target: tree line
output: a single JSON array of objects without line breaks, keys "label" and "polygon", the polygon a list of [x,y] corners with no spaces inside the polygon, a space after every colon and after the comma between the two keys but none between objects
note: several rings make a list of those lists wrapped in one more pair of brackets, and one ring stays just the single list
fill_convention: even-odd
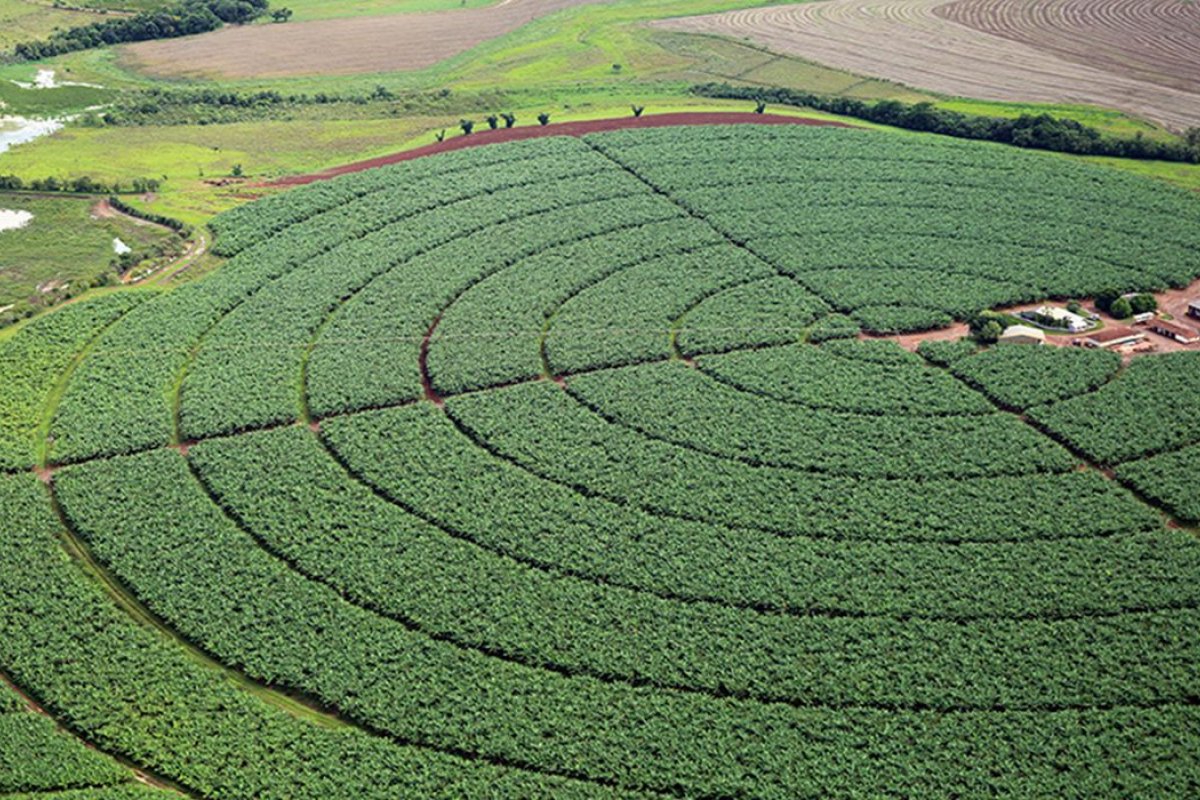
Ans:
[{"label": "tree line", "polygon": [[19,60],[36,60],[76,51],[117,44],[178,37],[212,31],[227,23],[243,24],[261,17],[268,10],[268,0],[183,0],[153,11],[142,12],[132,16],[107,20],[55,32],[47,39],[25,42],[16,45],[11,55]]},{"label": "tree line", "polygon": [[28,191],[58,193],[91,194],[143,193],[156,191],[161,183],[157,180],[150,178],[136,178],[124,183],[117,181],[110,183],[99,181],[89,176],[83,176],[72,179],[62,179],[54,177],[26,180],[16,175],[0,175],[0,190],[15,191]]},{"label": "tree line", "polygon": [[1147,138],[1139,132],[1133,137],[1113,137],[1073,120],[1046,114],[1024,114],[1014,119],[975,115],[939,108],[928,102],[912,104],[891,100],[869,102],[852,98],[819,95],[807,92],[780,88],[746,87],[717,83],[693,86],[693,93],[705,97],[749,100],[757,103],[760,114],[768,103],[801,107],[917,131],[935,133],[960,138],[991,141],[1027,148],[1081,155],[1105,156],[1193,163],[1200,163],[1200,129],[1192,128],[1180,141],[1160,141]]}]

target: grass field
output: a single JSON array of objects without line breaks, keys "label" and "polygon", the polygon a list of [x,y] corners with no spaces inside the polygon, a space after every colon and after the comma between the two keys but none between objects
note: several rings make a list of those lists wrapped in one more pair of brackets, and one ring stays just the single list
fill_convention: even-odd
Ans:
[{"label": "grass field", "polygon": [[[36,319],[0,339],[0,518],[11,535],[0,538],[0,671],[83,737],[201,798],[364,800],[482,797],[598,798],[1067,796],[1184,798],[1200,775],[1200,640],[1200,542],[1192,530],[1195,484],[1154,467],[1200,444],[1200,352],[1146,358],[1125,369],[1112,353],[958,346],[926,359],[859,333],[921,330],[993,305],[1128,286],[1184,285],[1200,276],[1200,202],[1158,183],[1048,155],[941,138],[786,124],[628,130],[459,150],[288,192],[233,210],[214,221],[222,269],[166,292],[112,290]],[[59,767],[78,782],[90,765]]]},{"label": "grass field", "polygon": [[[93,218],[91,210],[95,198],[0,192],[0,208],[30,211],[35,217],[25,228],[0,232],[0,307],[15,306],[0,317],[19,315],[30,309],[50,305],[62,298],[68,285],[73,285],[76,292],[102,274],[118,277],[111,266],[114,256],[113,240],[118,237],[134,250],[143,250],[171,240],[173,236],[157,228],[135,224],[121,217],[101,219]],[[40,292],[38,286],[45,287],[52,282],[57,287]]]}]

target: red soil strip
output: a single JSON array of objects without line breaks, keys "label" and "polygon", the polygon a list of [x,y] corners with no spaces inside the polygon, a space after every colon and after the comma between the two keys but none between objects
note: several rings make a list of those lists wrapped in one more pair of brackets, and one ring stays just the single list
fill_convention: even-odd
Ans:
[{"label": "red soil strip", "polygon": [[797,125],[839,127],[853,127],[844,123],[810,118],[747,112],[678,112],[657,115],[559,123],[542,126],[529,126],[505,129],[479,131],[391,155],[356,162],[310,174],[290,177],[259,185],[266,187],[286,187],[304,185],[323,180],[432,155],[491,144],[555,136],[584,136],[589,134],[616,130],[654,128],[687,125],[751,124],[766,125]]},{"label": "red soil strip", "polygon": [[432,337],[442,318],[443,313],[439,312],[430,325],[423,338],[419,349],[418,362],[420,378],[425,398],[440,408],[444,407],[444,400],[437,392],[432,383],[428,367],[428,355]]}]

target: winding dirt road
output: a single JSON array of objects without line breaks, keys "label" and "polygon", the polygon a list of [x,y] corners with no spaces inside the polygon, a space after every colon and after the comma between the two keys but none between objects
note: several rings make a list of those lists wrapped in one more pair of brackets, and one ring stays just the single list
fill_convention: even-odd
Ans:
[{"label": "winding dirt road", "polygon": [[793,55],[852,72],[883,78],[949,95],[1004,101],[1080,104],[1111,107],[1179,130],[1200,124],[1200,3],[1171,0],[857,0],[826,0],[820,2],[752,9],[654,23],[671,30],[748,38],[776,52]]}]

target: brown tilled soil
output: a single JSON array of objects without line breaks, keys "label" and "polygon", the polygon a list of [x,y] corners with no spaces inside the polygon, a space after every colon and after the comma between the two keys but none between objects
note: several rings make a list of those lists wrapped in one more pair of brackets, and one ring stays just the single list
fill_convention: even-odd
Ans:
[{"label": "brown tilled soil", "polygon": [[602,1],[598,0],[508,0],[487,8],[349,18],[292,23],[231,26],[212,33],[178,39],[143,42],[123,48],[123,54],[131,65],[150,75],[173,77],[267,78],[306,75],[342,75],[422,69],[559,10]]},{"label": "brown tilled soil", "polygon": [[284,178],[262,186],[279,187],[303,185],[347,174],[445,152],[490,144],[552,136],[582,136],[592,133],[633,128],[651,128],[684,125],[749,124],[772,125],[796,125],[850,127],[840,122],[780,115],[731,112],[679,112],[655,115],[550,124],[546,126],[528,126],[506,129],[478,131],[468,136],[455,136],[444,141],[390,155],[344,165],[315,173]]},{"label": "brown tilled soil", "polygon": [[1105,106],[1144,117],[1178,130],[1200,124],[1200,4],[1173,0],[830,0],[662,21],[654,24],[672,30],[749,38],[773,50],[864,75],[880,77],[949,95],[1014,102],[1042,102]]},{"label": "brown tilled soil", "polygon": [[998,36],[1028,44],[1066,60],[1191,93],[1200,92],[1200,4],[1183,0],[1039,0],[1035,2],[1013,2],[1009,0],[955,0],[935,8],[937,16]]}]

